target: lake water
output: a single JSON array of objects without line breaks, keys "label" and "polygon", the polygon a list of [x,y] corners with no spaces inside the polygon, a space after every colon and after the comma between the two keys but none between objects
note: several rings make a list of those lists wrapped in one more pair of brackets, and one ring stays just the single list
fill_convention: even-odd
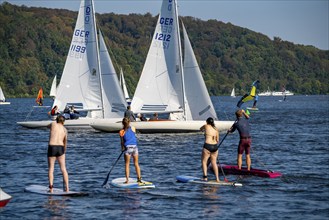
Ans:
[{"label": "lake water", "polygon": [[[69,174],[71,190],[89,192],[89,197],[51,197],[24,192],[24,188],[31,184],[48,185],[46,152],[49,130],[33,130],[20,127],[15,122],[24,120],[34,103],[34,99],[9,99],[11,106],[0,106],[0,141],[0,185],[4,191],[13,196],[9,204],[0,210],[0,220],[9,219],[201,219],[329,219],[329,118],[329,96],[291,96],[284,102],[279,102],[280,97],[260,97],[258,104],[260,111],[251,114],[252,135],[253,139],[251,155],[253,167],[283,172],[282,178],[271,179],[255,177],[246,177],[238,180],[244,187],[218,187],[176,182],[175,176],[182,175],[202,176],[200,158],[204,138],[202,133],[186,134],[139,134],[140,163],[143,179],[155,183],[156,189],[140,190],[125,190],[114,188],[105,189],[101,186],[108,172],[120,154],[120,144],[118,134],[103,133],[92,130],[82,130],[69,133],[67,156],[67,167]],[[236,150],[238,142],[238,134],[227,135],[219,150],[220,163],[236,164]],[[212,97],[218,114],[221,120],[233,120],[238,98],[224,97]],[[124,177],[124,162],[122,157],[110,174],[110,179]],[[63,179],[56,163],[54,186],[61,188]],[[45,117],[46,109],[33,110],[32,117],[40,118]],[[237,180],[238,176],[228,175],[227,178],[232,181]],[[134,165],[131,165],[131,177],[135,177]],[[51,105],[51,100],[46,100],[46,104]],[[253,103],[246,103],[243,107],[249,106]],[[209,179],[214,179],[213,175],[209,174]]]}]

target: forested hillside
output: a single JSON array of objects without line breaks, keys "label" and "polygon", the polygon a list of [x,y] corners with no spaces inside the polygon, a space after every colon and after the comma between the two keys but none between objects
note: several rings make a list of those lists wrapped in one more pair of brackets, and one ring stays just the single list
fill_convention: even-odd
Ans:
[{"label": "forested hillside", "polygon": [[[209,91],[211,95],[228,95],[234,86],[239,96],[249,89],[252,82],[259,78],[261,91],[266,89],[279,90],[284,86],[289,90],[301,94],[329,94],[329,51],[323,51],[311,46],[296,45],[290,42],[284,41],[277,37],[273,40],[262,34],[240,27],[214,20],[205,21],[191,17],[181,17],[187,30]],[[5,2],[0,5],[0,84],[7,97],[15,97],[36,96],[39,87],[43,87],[45,94],[49,94],[52,79],[56,74],[59,82],[65,62],[77,16],[77,12],[53,9],[20,7]],[[123,68],[130,91],[133,94],[145,61],[155,26],[157,18],[149,14],[142,15],[138,14],[122,15],[107,13],[96,16],[115,65],[116,69]]]}]

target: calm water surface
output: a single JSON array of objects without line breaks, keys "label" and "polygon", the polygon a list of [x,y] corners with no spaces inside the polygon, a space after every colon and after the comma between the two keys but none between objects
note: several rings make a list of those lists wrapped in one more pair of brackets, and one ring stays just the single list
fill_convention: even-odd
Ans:
[{"label": "calm water surface", "polygon": [[[71,190],[89,192],[88,197],[50,197],[24,192],[24,188],[31,184],[48,185],[47,172],[47,159],[46,154],[49,131],[25,129],[15,123],[24,120],[31,110],[34,99],[10,99],[12,104],[8,106],[0,106],[0,186],[13,197],[10,203],[0,211],[1,220],[6,219],[165,219],[295,219],[329,219],[329,213],[329,126],[328,113],[329,105],[328,96],[289,96],[287,102],[279,102],[280,97],[260,97],[259,106],[260,111],[251,115],[252,136],[253,136],[252,167],[281,171],[284,177],[273,179],[250,177],[239,179],[244,187],[219,187],[177,183],[175,179],[176,175],[185,175],[202,176],[200,160],[203,138],[202,133],[186,134],[139,134],[140,163],[143,179],[156,183],[156,189],[144,190],[124,190],[113,188],[106,189],[101,186],[108,172],[120,153],[119,135],[98,132],[91,130],[82,130],[69,133],[67,157],[67,167],[69,174]],[[214,104],[221,120],[233,120],[238,98],[224,97],[213,97]],[[220,147],[220,162],[235,165],[238,134],[228,136]],[[111,173],[110,179],[124,176],[124,163],[122,157]],[[46,109],[34,109],[30,118],[40,119],[45,117]],[[55,174],[55,187],[62,187],[62,177],[57,164]],[[226,177],[233,182],[239,177],[231,175]],[[131,176],[135,177],[135,169],[131,166]],[[51,100],[46,100],[46,104],[51,105]],[[215,178],[210,174],[208,178]]]}]

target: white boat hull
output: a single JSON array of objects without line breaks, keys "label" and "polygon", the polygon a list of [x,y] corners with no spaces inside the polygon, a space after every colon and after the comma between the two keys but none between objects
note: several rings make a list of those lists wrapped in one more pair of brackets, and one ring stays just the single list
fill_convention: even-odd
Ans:
[{"label": "white boat hull", "polygon": [[[173,121],[167,120],[169,121],[158,121],[136,122],[131,122],[131,125],[135,127],[138,132],[143,133],[181,133],[196,132],[200,131],[200,127],[207,123],[204,121]],[[122,129],[122,125],[121,121],[115,123],[111,122],[106,119],[98,119],[93,122],[90,126],[95,129],[100,131],[109,132],[118,132]],[[233,125],[234,121],[215,121],[215,124],[219,131],[220,132],[226,132]]]},{"label": "white boat hull", "polygon": [[11,103],[9,102],[0,102],[0,105],[9,105]]},{"label": "white boat hull", "polygon": [[[86,129],[91,128],[90,125],[92,123],[98,119],[86,118],[78,118],[80,119],[72,120],[65,120],[65,122],[64,126],[68,129]],[[54,121],[50,120],[46,120],[42,121],[30,121],[18,122],[16,123],[26,128],[37,129],[41,129],[46,128]],[[116,119],[106,119],[109,121],[114,122],[112,123],[119,121],[121,122],[122,119],[118,118]]]}]

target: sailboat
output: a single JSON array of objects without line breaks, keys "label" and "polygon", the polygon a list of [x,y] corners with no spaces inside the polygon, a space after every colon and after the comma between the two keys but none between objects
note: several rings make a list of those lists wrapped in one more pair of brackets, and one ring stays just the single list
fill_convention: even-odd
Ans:
[{"label": "sailboat", "polygon": [[[167,132],[194,132],[199,131],[201,126],[205,124],[205,120],[210,117],[218,119],[209,95],[185,28],[182,23],[184,42],[184,64],[182,58],[182,48],[181,43],[177,9],[177,4],[175,0],[170,1],[163,0],[161,9],[149,51],[131,104],[133,112],[150,114],[153,113],[165,113],[170,114],[169,120],[165,121],[132,122],[131,124],[140,132],[144,133]],[[97,130],[109,132],[116,132],[122,128],[121,123],[116,123],[110,122],[104,119],[96,121],[90,125]],[[234,121],[216,121],[215,123],[219,131],[227,131],[232,125]]]},{"label": "sailboat", "polygon": [[[87,112],[87,116],[74,120],[66,120],[65,125],[68,128],[90,128],[89,124],[99,118],[109,118],[114,121],[121,120],[126,108],[126,103],[119,85],[118,78],[107,50],[102,34],[97,34],[94,6],[93,0],[82,0],[80,5],[79,12],[70,47],[62,75],[60,82],[57,88],[56,95],[53,106],[57,106],[59,111],[63,111],[67,106],[74,106],[78,112]],[[24,127],[33,128],[43,128],[49,125],[52,121],[49,120],[45,121],[34,121],[16,122]]]},{"label": "sailboat", "polygon": [[235,93],[235,88],[233,88],[230,96],[233,98],[237,97],[236,96]]},{"label": "sailboat", "polygon": [[6,100],[3,92],[1,86],[0,89],[0,105],[6,105],[10,104],[10,102],[6,102]]},{"label": "sailboat", "polygon": [[124,76],[122,68],[120,68],[120,85],[122,89],[123,93],[128,105],[132,104],[131,103],[131,99],[128,92],[127,87]]},{"label": "sailboat", "polygon": [[0,208],[5,207],[10,200],[11,200],[12,196],[11,196],[5,192],[0,188]]},{"label": "sailboat", "polygon": [[56,97],[57,85],[57,77],[56,74],[53,80],[51,88],[50,93],[49,95],[54,98]]}]

